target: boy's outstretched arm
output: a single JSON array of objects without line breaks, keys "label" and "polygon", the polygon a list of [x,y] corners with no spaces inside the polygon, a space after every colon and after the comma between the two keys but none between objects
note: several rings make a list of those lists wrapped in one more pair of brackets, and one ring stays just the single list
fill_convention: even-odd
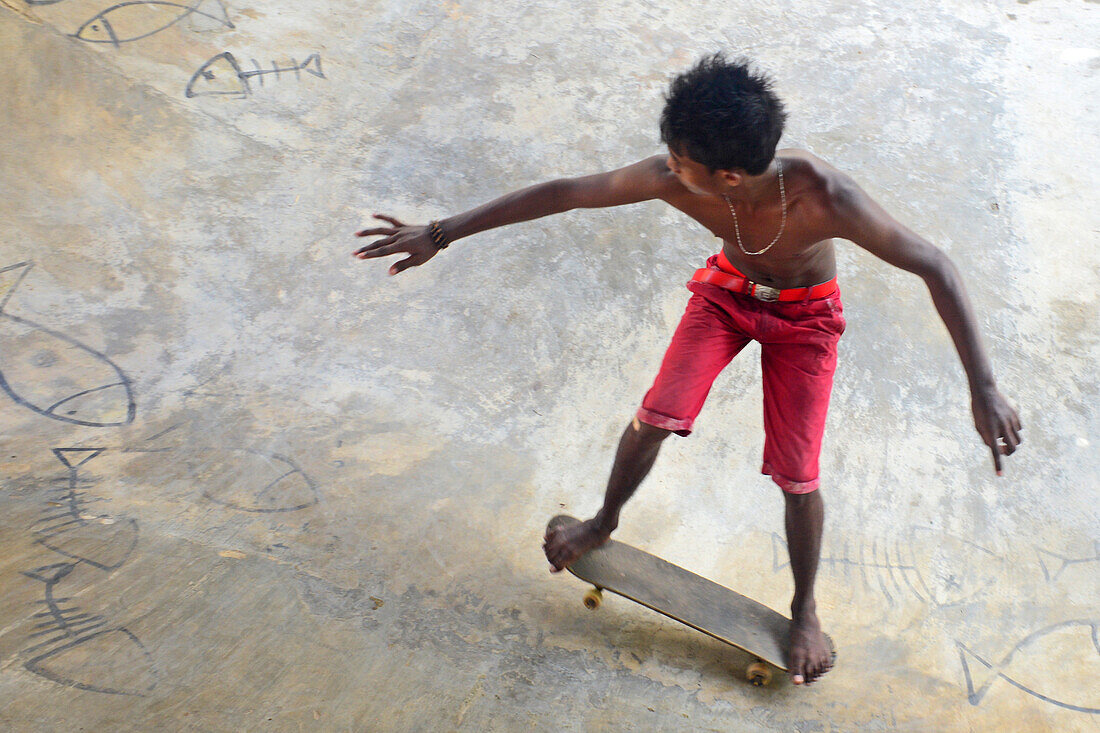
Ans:
[{"label": "boy's outstretched arm", "polygon": [[1002,472],[1001,455],[1011,455],[1021,443],[1019,416],[997,389],[990,364],[981,342],[973,310],[957,269],[943,252],[896,221],[851,180],[842,174],[835,174],[830,198],[839,227],[838,236],[848,239],[890,264],[918,275],[925,281],[937,310],[952,338],[969,381],[975,427],[992,452],[995,470],[999,476]]},{"label": "boy's outstretched arm", "polygon": [[[474,209],[438,222],[445,244],[490,229],[580,208],[601,208],[621,205],[659,198],[670,180],[663,156],[655,156],[618,170],[576,178],[557,179],[507,194]],[[431,236],[428,226],[404,224],[391,216],[376,214],[375,218],[386,221],[390,226],[365,229],[356,233],[357,237],[376,236],[384,237],[354,251],[359,259],[370,259],[401,253],[411,255],[389,267],[389,274],[395,275],[410,267],[424,264],[439,251]]]}]

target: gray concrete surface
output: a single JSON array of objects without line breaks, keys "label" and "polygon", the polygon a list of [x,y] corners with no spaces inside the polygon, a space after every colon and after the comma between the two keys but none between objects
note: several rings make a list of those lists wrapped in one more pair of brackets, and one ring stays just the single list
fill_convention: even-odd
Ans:
[{"label": "gray concrete surface", "polygon": [[[160,4],[108,8],[108,0],[0,1],[0,369],[6,388],[0,399],[0,723],[6,730],[1096,730],[1100,725],[1100,521],[1098,517],[1100,305],[1098,131],[1100,5],[1083,0],[938,3],[441,2],[203,3],[192,12]],[[655,121],[666,81],[702,53],[721,48],[750,55],[773,73],[792,114],[785,145],[806,147],[853,174],[897,217],[945,248],[964,271],[1003,390],[1020,406],[1027,442],[998,481],[972,427],[963,372],[920,282],[845,244],[839,245],[848,320],[822,467],[828,516],[818,595],[824,622],[840,647],[839,667],[814,688],[745,686],[743,656],[620,599],[593,615],[580,606],[581,583],[547,574],[538,543],[546,519],[562,510],[585,515],[597,507],[615,443],[649,383],[688,295],[681,284],[716,245],[700,227],[658,204],[570,214],[487,233],[456,245],[425,267],[391,280],[381,264],[353,261],[351,234],[376,210],[420,221],[462,210],[523,184],[617,166],[660,151]],[[692,438],[668,443],[654,473],[625,513],[620,537],[782,609],[790,595],[778,489],[757,473],[762,442],[757,352],[750,349],[722,376]]]}]

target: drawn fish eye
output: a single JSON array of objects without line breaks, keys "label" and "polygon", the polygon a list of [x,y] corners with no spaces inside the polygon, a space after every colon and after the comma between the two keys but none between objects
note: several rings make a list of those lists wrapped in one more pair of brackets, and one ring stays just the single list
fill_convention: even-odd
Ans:
[{"label": "drawn fish eye", "polygon": [[206,80],[214,80],[215,76],[213,71],[205,70],[207,71],[203,71],[203,75]]},{"label": "drawn fish eye", "polygon": [[93,31],[98,31],[99,29],[98,25],[93,24],[91,27]]}]

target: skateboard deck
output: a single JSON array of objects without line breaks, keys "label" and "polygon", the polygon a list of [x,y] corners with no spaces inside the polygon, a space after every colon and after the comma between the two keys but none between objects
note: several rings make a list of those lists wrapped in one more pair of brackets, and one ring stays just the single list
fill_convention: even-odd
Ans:
[{"label": "skateboard deck", "polygon": [[[789,618],[756,601],[644,551],[611,539],[604,545],[588,552],[567,568],[575,576],[595,586],[585,597],[585,605],[593,610],[600,605],[603,590],[611,591],[755,656],[757,661],[747,669],[749,680],[758,685],[767,684],[771,678],[770,670],[761,661],[786,673],[789,662]],[[558,515],[549,522],[548,529],[578,524],[580,520],[566,515]],[[826,636],[826,640],[832,650],[832,641]]]}]

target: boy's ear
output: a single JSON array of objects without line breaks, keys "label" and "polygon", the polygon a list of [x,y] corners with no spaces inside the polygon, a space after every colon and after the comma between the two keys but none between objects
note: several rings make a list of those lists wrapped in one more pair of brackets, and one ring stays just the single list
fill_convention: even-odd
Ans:
[{"label": "boy's ear", "polygon": [[740,170],[733,169],[735,170],[722,170],[718,171],[721,175],[723,181],[728,185],[732,187],[740,185],[745,177]]}]

